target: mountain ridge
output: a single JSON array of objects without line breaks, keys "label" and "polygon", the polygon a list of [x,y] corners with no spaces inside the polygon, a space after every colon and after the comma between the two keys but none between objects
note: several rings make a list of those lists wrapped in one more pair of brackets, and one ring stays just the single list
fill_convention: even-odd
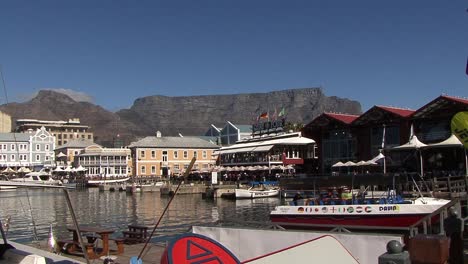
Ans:
[{"label": "mountain ridge", "polygon": [[259,114],[267,111],[271,114],[284,108],[287,114],[287,122],[306,124],[323,112],[339,112],[351,114],[361,114],[361,106],[359,102],[335,96],[326,96],[320,88],[300,88],[262,93],[248,93],[224,95],[169,96],[159,95],[146,96],[135,99],[131,107],[112,112],[100,106],[87,102],[78,102],[65,94],[49,90],[41,90],[35,98],[23,103],[12,103],[1,105],[0,110],[12,116],[13,120],[28,118],[44,120],[67,120],[73,118],[79,118],[82,124],[90,126],[95,135],[95,141],[100,144],[109,146],[117,139],[122,141],[126,145],[138,138],[150,135],[154,135],[156,131],[161,131],[163,136],[176,136],[180,133],[185,136],[203,136],[211,124],[221,128],[228,121],[237,124],[252,124]]}]

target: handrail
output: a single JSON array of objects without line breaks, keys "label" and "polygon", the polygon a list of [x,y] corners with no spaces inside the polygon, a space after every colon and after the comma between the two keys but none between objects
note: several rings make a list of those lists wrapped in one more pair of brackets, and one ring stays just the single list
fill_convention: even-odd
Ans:
[{"label": "handrail", "polygon": [[[459,203],[459,199],[455,199],[453,200],[441,207],[430,214],[424,217],[415,223],[408,227],[409,232],[411,237],[413,234],[413,230],[414,230],[420,226],[421,224],[426,225],[428,221],[431,221],[432,217],[433,217],[440,214],[441,213],[445,212],[450,207]],[[442,227],[441,232],[443,232],[443,223],[440,223],[441,227]],[[425,225],[425,232],[427,227]],[[443,219],[440,220],[443,222]]]}]

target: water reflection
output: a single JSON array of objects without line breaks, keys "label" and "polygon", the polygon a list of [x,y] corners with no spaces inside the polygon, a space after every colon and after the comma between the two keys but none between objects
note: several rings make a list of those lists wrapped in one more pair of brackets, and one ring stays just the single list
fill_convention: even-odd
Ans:
[{"label": "water reflection", "polygon": [[[10,215],[11,219],[7,237],[19,242],[28,242],[33,241],[35,236],[40,240],[47,239],[50,224],[52,224],[57,237],[66,237],[70,235],[65,226],[74,225],[62,190],[50,189],[17,189],[16,191],[0,192],[0,217],[2,221]],[[160,197],[157,193],[140,193],[129,195],[124,192],[100,192],[95,188],[82,190],[70,191],[70,196],[79,223],[89,225],[99,225],[119,230],[113,236],[121,236],[121,231],[126,230],[128,224],[140,224],[153,226],[157,222],[169,200],[167,196]],[[220,223],[234,223],[234,225],[241,225],[243,221],[252,221],[269,222],[269,213],[276,205],[280,204],[280,200],[276,198],[263,198],[251,200],[203,200],[200,195],[178,195],[173,201],[156,232],[161,237],[171,236],[188,231],[192,225],[220,225]]]}]

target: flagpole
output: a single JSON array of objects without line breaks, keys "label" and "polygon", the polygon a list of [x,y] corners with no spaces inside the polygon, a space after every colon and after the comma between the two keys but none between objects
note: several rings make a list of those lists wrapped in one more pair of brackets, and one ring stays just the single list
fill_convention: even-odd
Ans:
[{"label": "flagpole", "polygon": [[386,127],[384,123],[383,128],[383,135],[381,148],[382,148],[381,152],[384,157],[383,158],[383,173],[386,174],[386,159],[384,154],[385,142],[385,133]]}]

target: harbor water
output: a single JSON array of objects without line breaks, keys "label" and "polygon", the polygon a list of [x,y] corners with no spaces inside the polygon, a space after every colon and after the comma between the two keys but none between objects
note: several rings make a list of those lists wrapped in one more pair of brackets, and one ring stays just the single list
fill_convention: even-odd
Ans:
[{"label": "harbor water", "polygon": [[[8,238],[16,242],[27,243],[47,240],[51,224],[56,238],[66,238],[71,236],[66,226],[73,226],[73,221],[65,197],[63,190],[57,189],[20,189],[0,192],[0,218],[6,227]],[[188,195],[176,195],[156,231],[152,241],[157,242],[163,241],[175,235],[189,231],[193,225],[243,226],[254,223],[267,226],[269,222],[269,212],[282,201],[278,198],[263,198],[251,200],[202,199],[202,194],[192,194]],[[163,212],[170,199],[169,195],[160,197],[159,192],[128,194],[124,192],[101,192],[96,188],[69,190],[69,192],[75,214],[80,225],[96,225],[117,230],[111,237],[121,237],[124,230],[128,230],[127,225],[132,224],[154,226]]]}]

